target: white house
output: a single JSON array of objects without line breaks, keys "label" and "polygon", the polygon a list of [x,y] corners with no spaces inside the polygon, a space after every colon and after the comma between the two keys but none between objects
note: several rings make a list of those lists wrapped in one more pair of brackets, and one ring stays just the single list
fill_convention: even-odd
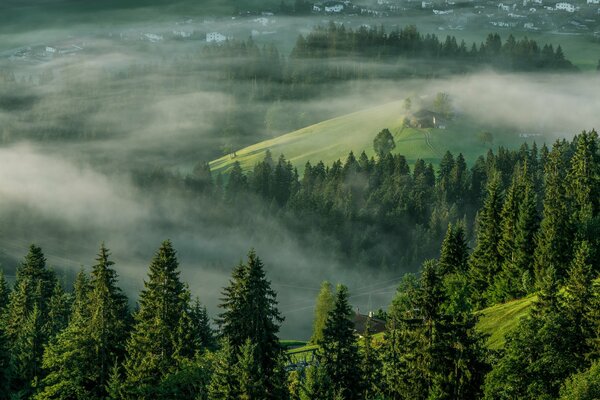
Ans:
[{"label": "white house", "polygon": [[600,0],[587,0],[587,4],[589,5],[596,4],[594,5],[600,4]]},{"label": "white house", "polygon": [[339,13],[344,10],[344,5],[342,4],[334,4],[336,5],[326,6],[325,7],[325,12],[330,13]]},{"label": "white house", "polygon": [[569,12],[571,13],[575,11],[575,6],[572,4],[564,2],[560,2],[562,3],[556,3],[555,5],[555,9],[558,10]]},{"label": "white house", "polygon": [[313,12],[320,12],[322,11],[322,7],[320,5],[314,4],[313,7]]},{"label": "white house", "polygon": [[163,40],[163,37],[160,35],[155,34],[151,33],[146,33],[144,34],[143,35],[143,39],[147,40],[153,43],[155,43]]},{"label": "white house", "polygon": [[46,46],[45,51],[47,53],[53,54],[56,53],[57,49],[53,47],[49,46]]},{"label": "white house", "polygon": [[510,5],[506,5],[502,3],[499,3],[498,6],[499,9],[510,13],[511,7]]},{"label": "white house", "polygon": [[193,31],[176,30],[172,30],[174,31],[172,32],[175,37],[184,38],[189,38],[192,36],[193,32]]},{"label": "white house", "polygon": [[226,36],[220,33],[216,32],[206,33],[206,42],[211,43],[219,43],[223,42],[227,40]]},{"label": "white house", "polygon": [[424,9],[428,8],[432,8],[433,6],[433,2],[429,1],[422,0],[421,7]]},{"label": "white house", "polygon": [[454,10],[438,10],[434,9],[433,12],[436,15],[445,15],[452,14]]}]

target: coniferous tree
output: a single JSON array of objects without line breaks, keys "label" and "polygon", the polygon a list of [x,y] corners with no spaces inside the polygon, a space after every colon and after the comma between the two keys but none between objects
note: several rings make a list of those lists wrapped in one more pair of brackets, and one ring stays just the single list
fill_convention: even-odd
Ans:
[{"label": "coniferous tree", "polygon": [[565,183],[567,168],[568,147],[566,143],[557,141],[549,154],[545,167],[545,194],[543,204],[543,216],[536,242],[535,261],[535,270],[536,280],[539,284],[540,278],[546,275],[544,271],[549,268],[553,268],[560,280],[564,279],[572,254],[573,230],[567,197]]},{"label": "coniferous tree", "polygon": [[67,326],[71,308],[70,306],[69,295],[64,290],[60,282],[56,281],[55,286],[48,305],[48,324],[47,329],[49,338],[52,338],[58,334]]},{"label": "coniferous tree", "polygon": [[169,370],[177,365],[175,357],[178,342],[175,336],[178,332],[178,327],[187,308],[186,300],[189,296],[186,288],[179,278],[179,269],[176,253],[170,241],[164,241],[151,262],[148,278],[139,300],[140,307],[134,318],[134,325],[131,336],[126,345],[127,354],[125,365],[126,374],[124,384],[128,399],[155,397],[160,381]]},{"label": "coniferous tree", "polygon": [[459,223],[455,225],[449,224],[447,232],[442,243],[441,252],[438,264],[440,273],[443,276],[453,273],[465,273],[468,268],[468,259],[469,255],[467,242],[465,236],[463,225]]},{"label": "coniferous tree", "polygon": [[196,350],[210,350],[212,351],[216,349],[217,345],[215,334],[211,326],[210,321],[206,307],[201,304],[199,299],[197,297],[190,310],[191,330],[193,334],[193,348]]},{"label": "coniferous tree", "polygon": [[348,289],[342,285],[338,285],[336,292],[336,298],[334,308],[330,313],[323,334],[323,339],[319,342],[320,348],[317,352],[318,363],[326,379],[321,383],[323,399],[333,399],[338,394],[345,399],[362,399],[364,385],[361,374],[360,356],[352,319],[352,310],[348,300]]},{"label": "coniferous tree", "polygon": [[314,321],[313,324],[313,332],[309,343],[315,344],[322,340],[324,327],[325,327],[329,314],[333,309],[335,300],[332,291],[332,284],[324,280],[321,284],[320,290],[316,300]]},{"label": "coniferous tree", "polygon": [[214,369],[209,387],[209,398],[216,400],[235,400],[239,399],[239,384],[237,374],[237,352],[234,347],[226,337],[221,342],[220,350],[215,354]]},{"label": "coniferous tree", "polygon": [[279,398],[286,389],[287,378],[283,379],[280,375],[274,373],[278,366],[280,355],[282,350],[277,335],[282,318],[277,308],[276,293],[270,288],[270,282],[266,279],[262,261],[253,250],[248,253],[248,259],[246,264],[241,264],[234,269],[229,286],[224,289],[224,297],[221,306],[224,310],[218,321],[223,336],[229,340],[235,351],[238,355],[242,345],[249,339],[255,347],[254,352],[254,360],[258,367],[255,381],[261,383],[257,391],[262,399]]},{"label": "coniferous tree", "polygon": [[381,382],[381,369],[380,358],[378,352],[378,348],[374,346],[374,340],[371,331],[371,317],[369,317],[365,325],[365,330],[362,337],[363,346],[360,350],[361,360],[361,373],[364,384],[364,399],[374,399],[381,394],[380,384]]},{"label": "coniferous tree", "polygon": [[471,255],[469,265],[469,270],[473,286],[474,304],[479,307],[483,306],[487,303],[486,292],[499,270],[501,263],[501,256],[498,249],[498,243],[501,235],[499,223],[502,204],[502,199],[499,174],[495,173],[490,179],[487,186],[487,195],[483,207],[478,214],[477,225],[477,236],[475,249]]},{"label": "coniferous tree", "polygon": [[114,263],[109,258],[108,248],[102,245],[91,274],[91,281],[85,282],[83,274],[79,276],[75,287],[81,292],[83,285],[88,286],[84,292],[87,298],[81,309],[74,313],[68,327],[47,347],[44,356],[44,368],[48,371],[48,375],[42,382],[43,389],[37,397],[41,399],[56,398],[69,398],[74,395],[92,398],[103,398],[108,395],[107,390],[111,372],[117,361],[123,359],[129,317],[127,299],[117,286],[117,273],[112,267]]},{"label": "coniferous tree", "polygon": [[14,289],[11,293],[6,318],[6,333],[10,346],[13,377],[11,389],[27,397],[32,392],[32,385],[42,378],[42,361],[43,349],[49,337],[48,330],[50,322],[48,318],[50,300],[55,287],[56,281],[54,273],[46,268],[46,260],[40,247],[32,245],[24,261],[17,269],[17,274]]}]

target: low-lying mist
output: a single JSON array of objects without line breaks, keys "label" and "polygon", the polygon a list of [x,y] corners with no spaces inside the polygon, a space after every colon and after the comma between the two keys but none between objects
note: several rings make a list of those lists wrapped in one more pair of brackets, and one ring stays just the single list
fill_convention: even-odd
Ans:
[{"label": "low-lying mist", "polygon": [[[3,59],[0,64],[0,246],[7,271],[14,271],[15,263],[26,253],[29,242],[41,245],[51,264],[61,271],[74,271],[91,264],[102,241],[112,250],[121,283],[133,300],[142,285],[150,259],[162,240],[170,238],[178,250],[184,279],[215,316],[220,292],[232,268],[254,247],[263,260],[286,319],[282,333],[283,337],[308,337],[312,317],[312,306],[322,279],[349,284],[354,305],[364,310],[386,307],[400,276],[408,270],[377,272],[365,265],[351,265],[331,240],[317,233],[300,237],[269,213],[266,206],[251,198],[243,209],[230,210],[231,205],[215,203],[214,197],[186,194],[169,188],[145,187],[136,184],[136,176],[160,169],[187,175],[194,166],[250,144],[326,119],[410,97],[417,107],[428,105],[438,92],[448,92],[456,112],[494,131],[500,126],[518,133],[540,133],[546,139],[575,134],[582,130],[600,127],[600,74],[499,74],[492,71],[433,79],[377,80],[326,83],[311,88],[311,95],[298,99],[268,99],[255,82],[220,81],[215,71],[238,60],[208,60],[195,44],[174,42],[172,47],[143,42],[128,43],[107,37],[86,39],[85,51],[66,57],[45,57],[42,61]],[[396,65],[361,64],[361,68],[397,68],[401,61]],[[274,81],[267,87],[277,93],[287,90]]]}]

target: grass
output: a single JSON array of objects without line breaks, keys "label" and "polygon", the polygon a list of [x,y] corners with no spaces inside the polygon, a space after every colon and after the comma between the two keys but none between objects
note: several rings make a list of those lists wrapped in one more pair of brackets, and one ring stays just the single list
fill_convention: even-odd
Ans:
[{"label": "grass", "polygon": [[[368,156],[374,155],[372,144],[373,139],[378,132],[385,128],[390,129],[396,142],[395,153],[404,155],[411,164],[418,158],[437,164],[446,150],[450,150],[455,154],[462,152],[468,162],[472,162],[480,155],[486,152],[490,144],[481,142],[476,136],[487,128],[465,116],[459,116],[447,124],[447,129],[426,129],[404,128],[402,122],[405,116],[402,101],[396,101],[335,118],[268,140],[258,143],[237,151],[234,157],[227,155],[211,162],[210,167],[213,172],[227,174],[237,160],[245,172],[251,170],[256,163],[263,160],[268,149],[275,159],[283,154],[302,173],[306,162],[314,163],[321,161],[329,165],[339,159],[344,160],[351,150],[357,155],[364,150]],[[514,132],[497,128],[493,131],[494,139],[493,146],[503,145],[507,147],[517,147],[524,141]]]},{"label": "grass", "polygon": [[[487,346],[489,349],[496,350],[500,349],[504,346],[506,334],[515,328],[521,319],[529,314],[532,304],[537,298],[534,294],[525,298],[511,301],[506,303],[495,305],[479,312],[481,317],[477,325],[477,329],[488,335]],[[281,343],[289,343],[300,344],[300,346],[287,350],[287,354],[290,355],[292,362],[298,362],[311,359],[313,354],[319,346],[300,341],[288,340]],[[376,343],[381,343],[384,339],[384,333],[374,334],[373,338]]]},{"label": "grass", "polygon": [[520,319],[528,315],[531,309],[532,303],[536,300],[536,296],[534,295],[524,298],[493,306],[480,311],[481,317],[476,327],[482,332],[489,335],[487,342],[488,348],[496,350],[504,347],[506,334],[512,330],[517,326]]}]

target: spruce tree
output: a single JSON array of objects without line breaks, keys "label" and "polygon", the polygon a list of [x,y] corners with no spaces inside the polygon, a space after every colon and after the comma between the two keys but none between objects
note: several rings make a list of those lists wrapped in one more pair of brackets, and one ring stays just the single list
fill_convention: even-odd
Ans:
[{"label": "spruce tree", "polygon": [[128,398],[136,399],[155,397],[157,388],[162,378],[169,370],[177,365],[175,354],[178,342],[176,336],[178,332],[178,327],[187,308],[186,300],[189,296],[185,287],[179,277],[179,269],[176,253],[170,241],[164,241],[150,264],[148,279],[145,283],[139,299],[139,310],[134,317],[134,326],[126,347],[127,355],[125,362],[125,369],[126,373],[124,385]]},{"label": "spruce tree", "polygon": [[216,400],[239,400],[239,384],[237,374],[237,352],[227,338],[223,338],[221,342],[220,350],[215,355],[214,363],[214,368],[211,381],[209,387],[209,398]]},{"label": "spruce tree", "polygon": [[28,253],[23,263],[17,268],[16,281],[13,290],[10,295],[8,308],[6,316],[6,334],[9,341],[12,359],[12,365],[13,379],[11,385],[11,389],[26,396],[32,392],[32,384],[36,384],[42,377],[42,361],[43,349],[49,338],[49,332],[50,322],[48,317],[50,300],[56,284],[55,274],[46,267],[46,260],[40,247],[31,245]]},{"label": "spruce tree", "polygon": [[319,367],[323,369],[326,380],[323,391],[327,398],[333,398],[337,394],[341,394],[343,399],[362,399],[364,385],[362,379],[360,358],[355,330],[352,320],[352,310],[348,300],[348,289],[342,285],[338,285],[336,292],[336,298],[334,308],[330,313],[323,334],[323,339],[319,342],[320,348],[317,352]]},{"label": "spruce tree", "polygon": [[241,264],[234,269],[229,286],[225,288],[223,302],[220,306],[225,311],[220,314],[218,322],[223,336],[229,340],[235,352],[239,352],[242,346],[248,339],[256,346],[254,353],[255,361],[258,365],[256,381],[261,382],[261,386],[257,390],[261,397],[266,399],[275,398],[286,388],[286,379],[282,380],[280,376],[274,374],[282,350],[277,335],[282,318],[277,308],[276,293],[270,288],[270,282],[266,279],[262,262],[255,252],[250,250],[246,264]]},{"label": "spruce tree", "polygon": [[324,328],[329,314],[332,310],[334,306],[334,296],[332,292],[332,284],[324,280],[321,284],[320,290],[316,300],[314,321],[313,324],[313,332],[309,342],[315,344],[322,340]]},{"label": "spruce tree", "polygon": [[497,172],[490,179],[487,186],[487,195],[483,207],[480,212],[477,219],[477,236],[475,249],[471,255],[469,265],[469,270],[474,291],[474,304],[479,307],[483,306],[487,304],[486,293],[488,288],[492,283],[501,266],[502,259],[498,249],[498,244],[501,236],[500,223],[501,219],[500,215],[502,206],[502,199],[500,183],[500,178]]},{"label": "spruce tree", "polygon": [[463,225],[459,223],[455,225],[449,224],[447,232],[442,243],[441,252],[438,264],[440,273],[442,276],[453,273],[465,273],[468,268],[468,259],[469,255]]},{"label": "spruce tree", "polygon": [[[112,267],[114,263],[109,258],[109,250],[102,245],[91,274],[91,280],[87,283],[82,272],[76,283],[77,290],[82,291],[82,286],[88,286],[85,291],[86,299],[80,299],[83,303],[77,306],[83,308],[74,313],[66,330],[60,333],[58,337],[50,343],[44,354],[44,369],[49,373],[40,386],[44,389],[38,394],[38,399],[55,398],[68,398],[74,394],[90,398],[104,398],[108,395],[107,390],[111,372],[118,361],[124,359],[124,350],[129,318],[127,299],[117,286],[117,273]],[[76,292],[76,297],[84,294]]]},{"label": "spruce tree", "polygon": [[568,147],[566,143],[557,141],[549,154],[545,167],[545,194],[543,204],[543,218],[540,225],[540,230],[536,240],[535,263],[535,270],[536,280],[539,284],[541,277],[545,276],[545,270],[553,267],[560,281],[565,277],[572,254],[573,230],[566,191],[565,183],[567,168]]}]

